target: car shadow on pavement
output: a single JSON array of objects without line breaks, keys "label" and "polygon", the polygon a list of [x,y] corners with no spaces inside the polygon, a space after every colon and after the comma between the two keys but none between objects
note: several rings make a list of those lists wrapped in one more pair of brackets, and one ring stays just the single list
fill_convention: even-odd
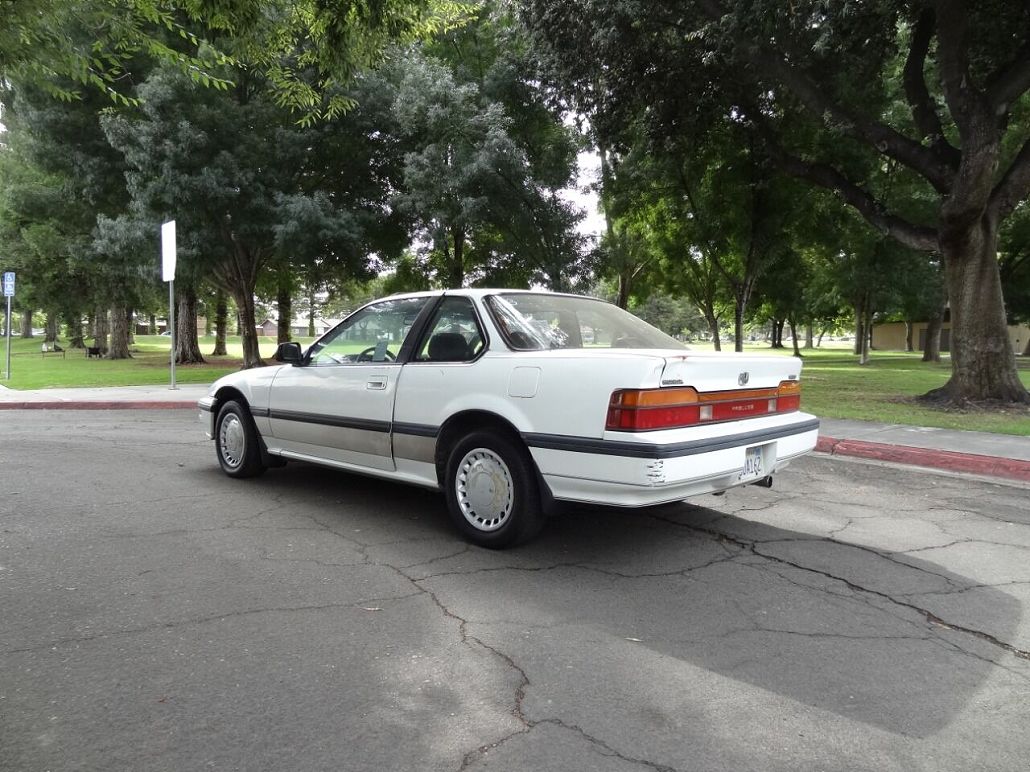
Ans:
[{"label": "car shadow on pavement", "polygon": [[[558,630],[571,641],[588,630],[620,649],[629,641],[641,655],[608,666],[606,689],[629,700],[655,678],[665,678],[670,657],[691,670],[735,682],[752,695],[756,689],[894,733],[925,738],[947,726],[998,668],[1021,617],[1018,599],[909,554],[889,552],[816,534],[789,530],[687,503],[634,511],[592,506],[574,506],[553,518],[537,540],[514,550],[496,552],[465,545],[449,525],[442,496],[427,491],[293,463],[264,477],[261,486],[285,495],[296,513],[319,518],[341,534],[358,531],[377,561],[400,568],[455,616],[468,622],[478,638],[518,661],[520,652],[507,650],[514,629]],[[956,598],[975,585],[993,623],[989,634],[919,607],[918,597],[929,592]],[[548,665],[541,663],[538,672],[525,665],[536,688],[548,682]],[[649,678],[641,676],[650,664],[656,668]]]}]

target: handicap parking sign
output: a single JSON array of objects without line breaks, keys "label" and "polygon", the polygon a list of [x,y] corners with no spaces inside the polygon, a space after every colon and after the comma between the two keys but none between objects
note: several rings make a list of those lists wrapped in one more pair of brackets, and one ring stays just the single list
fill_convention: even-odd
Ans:
[{"label": "handicap parking sign", "polygon": [[15,272],[5,272],[3,275],[3,295],[6,297],[12,297],[15,293]]}]

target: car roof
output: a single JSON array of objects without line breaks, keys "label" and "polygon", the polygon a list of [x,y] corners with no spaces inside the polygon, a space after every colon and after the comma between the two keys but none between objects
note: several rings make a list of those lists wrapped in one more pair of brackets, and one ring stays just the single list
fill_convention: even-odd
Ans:
[{"label": "car roof", "polygon": [[597,300],[602,300],[592,296],[569,293],[561,293],[543,289],[493,288],[458,288],[454,289],[430,290],[406,293],[400,293],[387,296],[390,298],[399,299],[413,297],[434,297],[444,295],[457,295],[469,297],[480,298],[490,295],[503,294],[530,294],[546,296],[559,296]]}]

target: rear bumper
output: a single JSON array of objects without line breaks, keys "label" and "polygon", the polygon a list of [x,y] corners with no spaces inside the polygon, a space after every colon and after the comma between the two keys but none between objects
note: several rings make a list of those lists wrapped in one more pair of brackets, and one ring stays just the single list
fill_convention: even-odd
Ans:
[{"label": "rear bumper", "polygon": [[[759,426],[741,431],[739,423],[720,427],[716,433],[666,436],[667,442],[641,441],[649,435],[633,435],[634,440],[591,439],[529,434],[524,437],[551,493],[556,499],[623,506],[645,506],[681,500],[691,496],[722,491],[751,482],[782,469],[791,460],[814,450],[818,436],[818,420],[807,414],[794,414],[780,418],[762,419]],[[747,448],[761,448],[763,472],[759,477],[742,477]]]}]

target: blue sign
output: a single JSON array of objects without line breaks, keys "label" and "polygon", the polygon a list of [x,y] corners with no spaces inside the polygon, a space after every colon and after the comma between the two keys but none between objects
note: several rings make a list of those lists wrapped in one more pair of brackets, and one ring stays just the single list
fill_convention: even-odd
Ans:
[{"label": "blue sign", "polygon": [[3,296],[8,297],[13,297],[15,293],[15,272],[5,272],[3,275]]}]

